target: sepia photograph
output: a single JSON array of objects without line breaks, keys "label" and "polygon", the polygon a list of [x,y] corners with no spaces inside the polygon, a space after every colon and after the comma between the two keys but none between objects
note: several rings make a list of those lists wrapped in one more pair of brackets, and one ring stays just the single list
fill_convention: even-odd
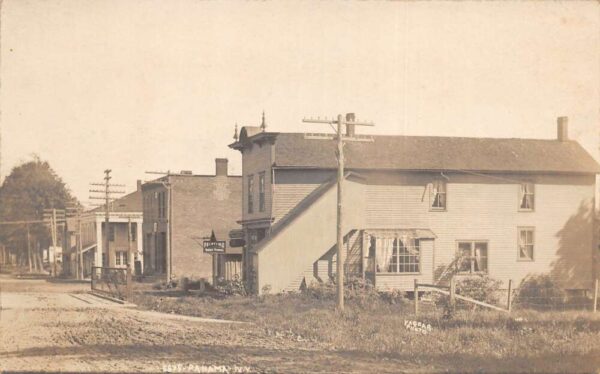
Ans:
[{"label": "sepia photograph", "polygon": [[0,373],[600,373],[600,0],[436,1],[165,0],[0,0]]}]

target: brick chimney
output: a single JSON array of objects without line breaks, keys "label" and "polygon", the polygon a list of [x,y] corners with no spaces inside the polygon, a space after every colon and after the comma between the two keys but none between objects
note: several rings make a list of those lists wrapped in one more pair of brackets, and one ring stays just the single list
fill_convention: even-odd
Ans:
[{"label": "brick chimney", "polygon": [[[347,124],[346,127],[346,136],[351,137],[355,135],[355,125],[353,124]],[[346,116],[346,120],[347,122],[351,122],[355,121],[355,113],[347,113]]]},{"label": "brick chimney", "polygon": [[562,142],[567,141],[568,141],[568,117],[564,116],[566,117],[558,117],[557,120],[557,140]]},{"label": "brick chimney", "polygon": [[142,180],[139,180],[138,178],[137,183],[137,191],[141,191],[142,189]]},{"label": "brick chimney", "polygon": [[216,171],[216,176],[227,176],[228,174],[228,159],[224,158],[217,158],[215,159]]}]

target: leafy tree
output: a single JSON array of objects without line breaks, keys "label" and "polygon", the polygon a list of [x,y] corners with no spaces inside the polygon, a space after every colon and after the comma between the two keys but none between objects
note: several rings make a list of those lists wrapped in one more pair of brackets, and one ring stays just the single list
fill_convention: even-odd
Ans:
[{"label": "leafy tree", "polygon": [[[46,161],[41,160],[38,156],[34,156],[33,160],[24,163],[13,168],[10,174],[5,179],[0,188],[0,221],[22,221],[41,220],[44,210],[50,208],[63,209],[68,205],[75,204],[79,205],[77,201],[71,194],[63,182]],[[0,225],[0,243],[4,243],[7,247],[15,249],[21,258],[27,258],[27,225]],[[50,234],[48,228],[43,224],[29,224],[30,237],[33,249],[37,248],[37,242],[42,246],[47,246],[50,242]]]}]

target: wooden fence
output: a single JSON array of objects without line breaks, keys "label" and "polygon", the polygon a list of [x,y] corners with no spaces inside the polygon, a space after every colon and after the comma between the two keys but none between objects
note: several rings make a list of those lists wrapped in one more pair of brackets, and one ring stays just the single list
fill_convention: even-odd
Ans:
[{"label": "wooden fence", "polygon": [[91,280],[91,290],[102,295],[121,300],[125,300],[131,297],[132,289],[132,278],[130,268],[95,267],[92,267]]},{"label": "wooden fence", "polygon": [[[445,286],[433,284],[419,283],[416,278],[414,282],[414,311],[417,316],[419,313],[419,292],[427,291],[431,291],[449,296],[449,305],[452,310],[455,310],[456,304],[456,300],[461,300],[468,303],[490,309],[508,313],[512,312],[513,306],[513,292],[512,281],[509,279],[506,297],[506,308],[488,303],[465,296],[457,294],[456,291],[455,279],[453,276],[450,280],[450,286]],[[591,300],[585,302],[585,308],[596,313],[597,309],[599,288],[598,279],[595,279],[594,288]],[[516,301],[520,301],[518,297]]]}]

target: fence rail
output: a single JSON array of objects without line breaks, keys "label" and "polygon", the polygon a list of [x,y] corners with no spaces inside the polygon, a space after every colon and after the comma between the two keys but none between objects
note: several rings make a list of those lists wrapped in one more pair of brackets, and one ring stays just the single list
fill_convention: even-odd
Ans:
[{"label": "fence rail", "polygon": [[96,292],[116,299],[125,300],[131,297],[132,287],[132,276],[129,268],[99,267],[93,266],[91,276],[91,288],[93,292]]},{"label": "fence rail", "polygon": [[414,289],[414,311],[417,315],[424,303],[419,294],[431,293],[434,301],[432,304],[439,306],[435,294],[442,295],[447,299],[440,305],[445,305],[453,310],[458,308],[481,307],[509,313],[515,309],[531,309],[543,311],[587,310],[597,312],[599,288],[598,280],[595,281],[593,290],[583,290],[579,293],[570,292],[551,286],[539,286],[513,289],[512,281],[508,281],[508,288],[497,292],[488,300],[480,300],[456,293],[455,278],[450,278],[450,287],[434,284],[419,283],[415,278]]}]

